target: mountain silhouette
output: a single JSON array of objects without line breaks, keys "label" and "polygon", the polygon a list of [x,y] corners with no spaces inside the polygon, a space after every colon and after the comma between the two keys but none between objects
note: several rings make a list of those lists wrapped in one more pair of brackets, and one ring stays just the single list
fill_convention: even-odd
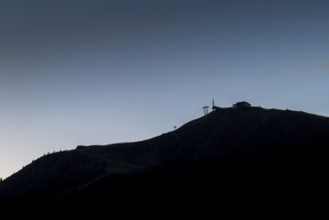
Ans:
[{"label": "mountain silhouette", "polygon": [[325,189],[327,150],[329,143],[329,118],[307,113],[287,110],[265,109],[258,107],[248,108],[220,108],[202,117],[192,121],[171,132],[141,142],[115,144],[103,146],[79,146],[74,150],[53,153],[41,157],[0,183],[0,205],[5,206],[23,206],[34,205],[88,208],[92,206],[100,207],[121,206],[141,206],[154,205],[161,201],[169,200],[171,205],[204,203],[215,200],[217,204],[230,204],[241,203],[250,204],[253,200],[258,201],[258,205],[279,200],[280,204],[308,202]]}]

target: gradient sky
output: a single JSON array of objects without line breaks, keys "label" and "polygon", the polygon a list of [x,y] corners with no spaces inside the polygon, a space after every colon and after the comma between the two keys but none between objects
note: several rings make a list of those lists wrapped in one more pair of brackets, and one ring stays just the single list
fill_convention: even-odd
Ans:
[{"label": "gradient sky", "polygon": [[202,116],[202,106],[210,104],[214,97],[218,106],[230,106],[237,101],[245,100],[254,105],[263,107],[299,110],[329,116],[329,2],[319,0],[199,0],[48,0],[0,0],[0,177],[6,177],[45,153],[74,148],[79,145],[104,144],[142,140],[167,132],[191,119]]}]

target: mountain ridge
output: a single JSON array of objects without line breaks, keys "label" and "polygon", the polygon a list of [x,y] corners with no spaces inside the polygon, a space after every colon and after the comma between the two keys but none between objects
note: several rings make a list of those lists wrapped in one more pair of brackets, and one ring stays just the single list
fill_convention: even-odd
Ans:
[{"label": "mountain ridge", "polygon": [[[311,178],[318,180],[325,166],[326,147],[329,143],[329,118],[308,113],[287,110],[265,109],[257,107],[242,109],[218,109],[204,116],[189,122],[175,130],[147,140],[136,142],[107,145],[83,146],[78,147],[74,150],[59,152],[41,157],[18,172],[8,178],[0,184],[0,203],[8,201],[23,204],[27,201],[48,204],[82,204],[87,201],[109,196],[118,199],[122,197],[129,198],[149,197],[155,199],[182,194],[188,198],[190,193],[198,195],[202,192],[220,193],[217,188],[238,189],[233,195],[241,195],[250,194],[245,190],[249,187],[260,195],[260,190],[278,184],[283,192],[287,192],[286,186],[297,184],[306,185],[298,181]],[[260,182],[265,181],[263,186],[254,187]],[[287,185],[281,185],[283,181],[287,181]],[[229,198],[229,194],[221,192],[225,196]],[[244,186],[239,185],[243,181]],[[267,192],[274,196],[273,192]]]}]

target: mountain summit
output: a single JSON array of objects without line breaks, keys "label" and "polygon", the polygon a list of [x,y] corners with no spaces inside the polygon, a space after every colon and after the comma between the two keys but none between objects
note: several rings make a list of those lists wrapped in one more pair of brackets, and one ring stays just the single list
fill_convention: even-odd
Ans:
[{"label": "mountain summit", "polygon": [[251,197],[265,202],[272,198],[280,199],[287,196],[295,201],[305,200],[322,190],[325,170],[326,150],[329,144],[329,118],[306,113],[287,110],[264,109],[259,107],[249,107],[245,108],[219,108],[200,118],[192,121],[173,131],[145,141],[99,146],[78,146],[75,150],[59,152],[41,157],[0,183],[0,203],[20,205],[25,204],[77,205],[81,207],[93,205],[126,204],[139,204],[141,197],[152,203],[165,199],[170,199],[172,203],[189,202],[201,202],[210,197],[223,202],[247,200]]}]

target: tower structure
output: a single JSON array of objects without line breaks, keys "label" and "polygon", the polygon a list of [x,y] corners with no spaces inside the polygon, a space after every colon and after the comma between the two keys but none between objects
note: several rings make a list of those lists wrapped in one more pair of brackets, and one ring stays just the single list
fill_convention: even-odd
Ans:
[{"label": "tower structure", "polygon": [[207,115],[208,113],[209,106],[205,106],[203,107],[204,111],[204,115]]}]

